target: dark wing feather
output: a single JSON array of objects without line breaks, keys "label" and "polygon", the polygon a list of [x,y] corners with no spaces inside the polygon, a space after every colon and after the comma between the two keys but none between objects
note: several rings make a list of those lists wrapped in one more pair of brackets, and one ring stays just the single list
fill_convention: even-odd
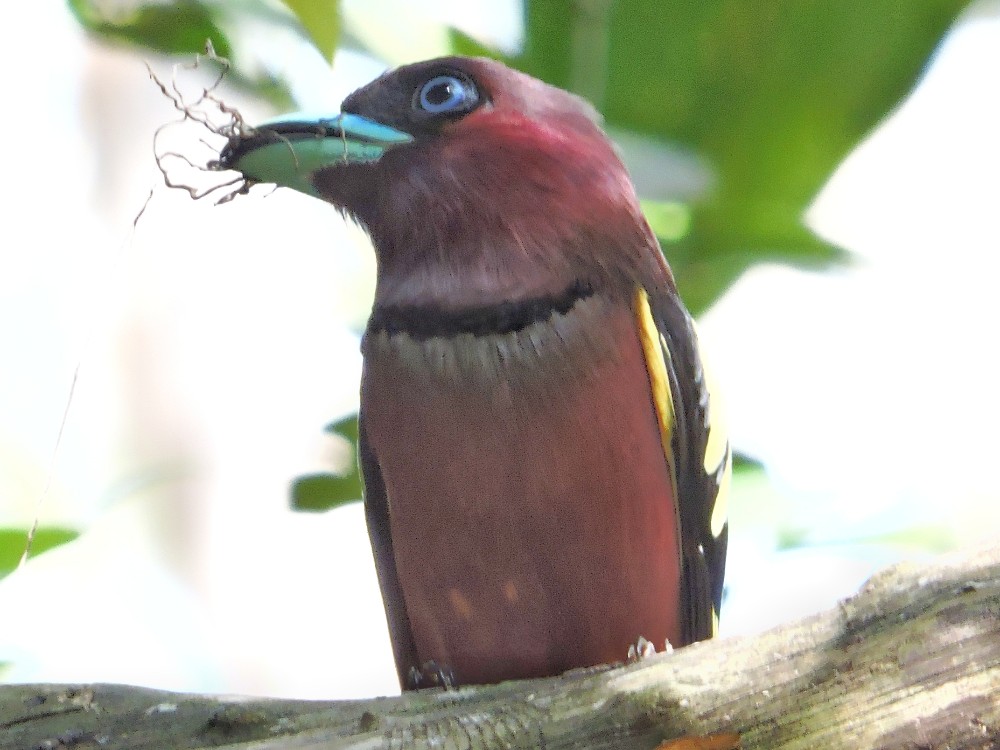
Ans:
[{"label": "dark wing feather", "polygon": [[415,644],[402,590],[399,584],[391,534],[388,502],[384,483],[377,459],[367,439],[364,423],[363,409],[359,419],[359,461],[363,478],[365,515],[392,644],[397,672],[401,687],[405,690],[409,685],[409,670],[419,667]]},{"label": "dark wing feather", "polygon": [[697,336],[692,320],[674,291],[652,295],[649,300],[653,321],[660,335],[660,346],[669,376],[675,419],[671,442],[677,484],[678,508],[682,545],[682,603],[685,643],[702,640],[713,636],[721,603],[728,533],[724,515],[731,474],[731,456],[719,403],[713,400],[698,346]]}]

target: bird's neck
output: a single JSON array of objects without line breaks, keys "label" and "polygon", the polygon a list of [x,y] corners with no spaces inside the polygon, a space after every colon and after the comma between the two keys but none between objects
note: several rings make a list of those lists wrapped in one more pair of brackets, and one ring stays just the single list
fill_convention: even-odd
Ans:
[{"label": "bird's neck", "polygon": [[[537,138],[517,141],[512,134],[453,138],[431,151],[398,154],[398,163],[385,165],[392,179],[381,186],[379,201],[365,203],[357,215],[372,237],[379,263],[375,307],[393,308],[421,305],[456,311],[503,304],[528,304],[534,299],[559,298],[576,283],[599,289],[623,280],[641,280],[660,271],[644,267],[650,255],[659,256],[655,240],[638,207],[638,202],[625,170],[612,152],[576,151],[572,140],[540,147]],[[628,295],[635,284],[624,283]],[[611,149],[602,140],[600,149]]]},{"label": "bird's neck", "polygon": [[414,303],[406,305],[377,305],[374,309],[367,329],[373,333],[385,332],[389,334],[404,333],[417,340],[454,337],[466,334],[474,336],[501,336],[518,332],[540,323],[544,323],[555,316],[568,314],[578,305],[597,293],[594,283],[581,279],[575,279],[559,292],[531,297],[519,297],[499,302],[471,304],[456,308],[433,303]]},{"label": "bird's neck", "polygon": [[583,286],[573,286],[557,297],[535,298],[526,302],[482,306],[454,312],[424,307],[375,309],[361,344],[366,363],[393,370],[399,382],[407,388],[417,384],[439,388],[490,392],[496,387],[513,388],[542,379],[556,390],[571,379],[586,375],[587,367],[613,356],[616,342],[608,332],[608,320],[623,307],[606,294]]}]

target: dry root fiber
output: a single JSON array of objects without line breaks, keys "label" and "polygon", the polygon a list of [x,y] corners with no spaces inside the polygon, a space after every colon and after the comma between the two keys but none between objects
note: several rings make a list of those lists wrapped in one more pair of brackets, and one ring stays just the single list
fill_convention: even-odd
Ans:
[{"label": "dry root fiber", "polygon": [[[206,42],[205,54],[196,55],[193,62],[174,65],[169,83],[163,80],[146,63],[150,77],[176,110],[181,113],[181,117],[158,128],[154,136],[153,150],[157,166],[167,186],[185,191],[195,200],[212,196],[217,204],[225,203],[246,192],[254,183],[241,174],[230,171],[219,162],[219,155],[228,144],[233,144],[254,134],[253,128],[248,125],[238,110],[224,102],[216,92],[230,70],[230,62],[216,54],[210,42]],[[218,72],[209,85],[202,87],[193,97],[184,93],[178,81],[181,71],[195,71],[205,66],[207,61],[218,68]],[[194,142],[198,148],[207,149],[207,154],[198,154],[193,147],[190,154],[183,153],[177,148],[192,148],[192,139],[185,139],[180,147],[164,148],[161,143],[171,130],[194,123],[204,131]],[[220,176],[227,177],[232,174],[237,175],[221,183],[217,182]]]}]

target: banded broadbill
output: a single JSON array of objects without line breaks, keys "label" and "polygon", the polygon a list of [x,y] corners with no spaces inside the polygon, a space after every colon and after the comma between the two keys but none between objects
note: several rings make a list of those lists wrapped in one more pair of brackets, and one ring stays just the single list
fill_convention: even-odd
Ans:
[{"label": "banded broadbill", "polygon": [[230,140],[220,165],[241,171],[250,182],[276,182],[327,201],[357,221],[372,237],[378,268],[374,306],[363,340],[360,435],[366,514],[400,681],[405,689],[442,675],[460,685],[556,674],[571,668],[620,661],[639,637],[676,646],[711,637],[721,597],[726,544],[725,500],[731,455],[706,384],[694,328],[625,170],[588,103],[491,60],[448,57],[397,68],[349,96],[336,117],[285,117]]}]

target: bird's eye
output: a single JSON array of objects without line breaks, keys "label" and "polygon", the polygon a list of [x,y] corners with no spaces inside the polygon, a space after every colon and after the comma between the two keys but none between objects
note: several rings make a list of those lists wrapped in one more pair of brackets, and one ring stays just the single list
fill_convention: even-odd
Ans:
[{"label": "bird's eye", "polygon": [[478,93],[475,87],[470,81],[451,75],[441,75],[433,78],[424,83],[417,92],[415,99],[415,105],[429,113],[434,114],[469,110],[478,102]]}]

